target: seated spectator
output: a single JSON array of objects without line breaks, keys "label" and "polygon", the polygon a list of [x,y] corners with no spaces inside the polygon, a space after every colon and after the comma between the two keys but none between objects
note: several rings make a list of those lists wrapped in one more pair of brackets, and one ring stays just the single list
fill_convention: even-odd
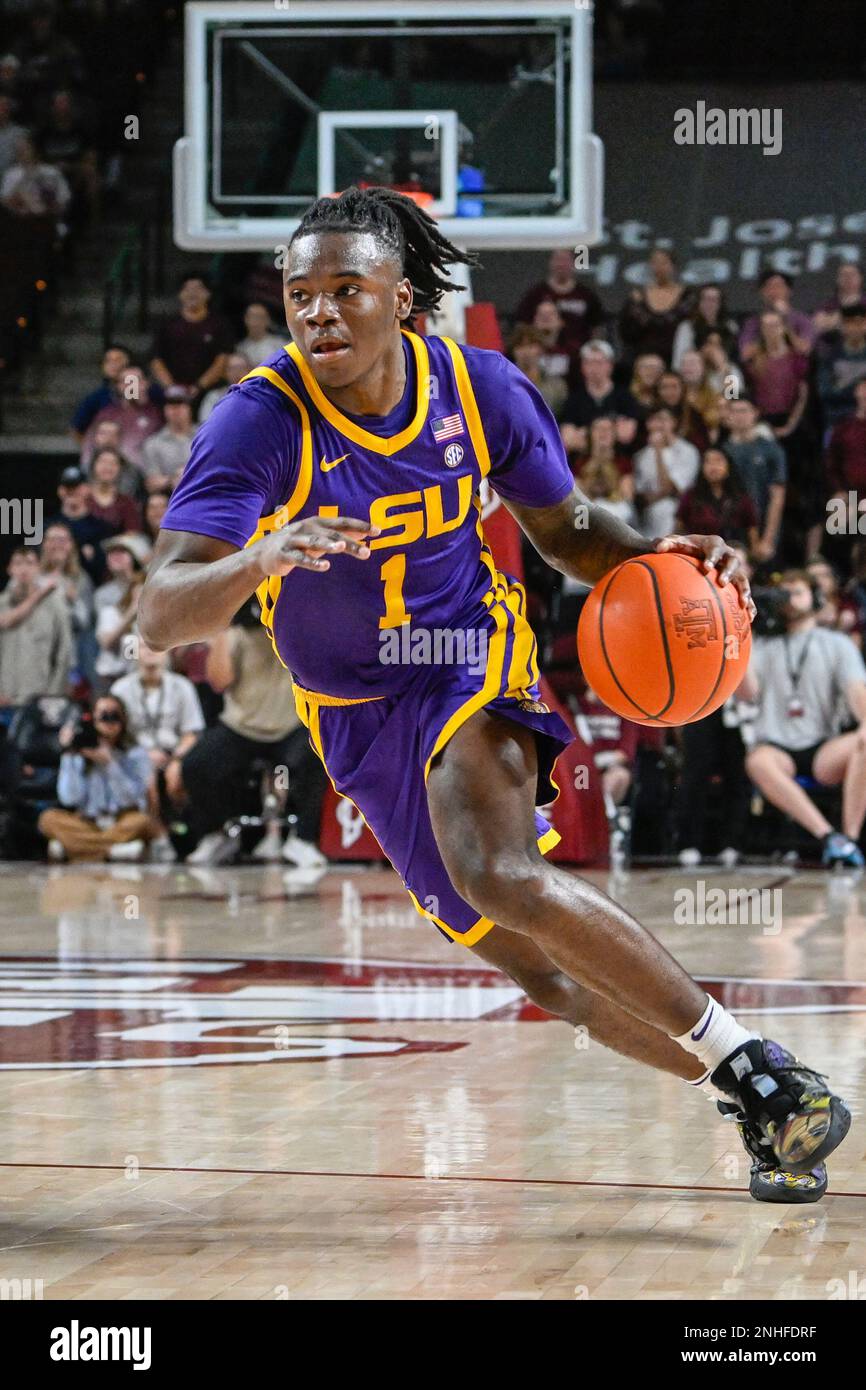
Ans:
[{"label": "seated spectator", "polygon": [[540,364],[546,376],[559,379],[565,384],[570,378],[576,350],[572,346],[565,331],[564,321],[553,300],[544,300],[537,306],[532,324],[541,341],[542,349]]},{"label": "seated spectator", "polygon": [[60,522],[46,527],[40,552],[40,583],[55,585],[65,599],[71,623],[75,651],[74,664],[89,683],[93,680],[96,646],[94,628],[94,588],[92,580],[82,567],[73,535],[67,524]]},{"label": "seated spectator", "polygon": [[753,550],[756,561],[769,564],[774,558],[778,548],[787,487],[787,466],[784,453],[778,442],[761,432],[757,410],[751,398],[744,397],[728,401],[726,412],[729,430],[725,451],[755,506],[759,536]]},{"label": "seated spectator", "polygon": [[112,528],[111,535],[123,532],[140,532],[142,525],[141,507],[129,496],[120,491],[119,483],[122,467],[121,456],[115,448],[105,445],[94,453],[91,463],[89,477],[89,510],[92,515],[102,520]]},{"label": "seated spectator", "polygon": [[165,492],[150,492],[147,497],[144,508],[143,533],[152,546],[155,545],[162,519],[168,506],[169,494]]},{"label": "seated spectator", "polygon": [[673,533],[680,498],[694,483],[700,467],[700,455],[694,446],[675,434],[674,416],[671,411],[661,408],[651,413],[646,422],[648,441],[646,447],[638,451],[634,459],[635,490],[640,512],[640,532],[651,539]]},{"label": "seated spectator", "polygon": [[251,367],[259,366],[275,355],[283,351],[287,336],[273,332],[269,310],[263,303],[254,301],[248,305],[244,313],[244,323],[246,330],[246,336],[236,344],[234,351],[244,357]]},{"label": "seated spectator", "polygon": [[57,489],[61,508],[45,521],[46,527],[58,522],[66,524],[75,539],[82,565],[95,585],[101,582],[105,569],[105,557],[100,543],[112,534],[107,523],[92,515],[89,509],[90,494],[87,478],[76,465],[63,469]]},{"label": "seated spectator", "polygon": [[646,353],[638,356],[634,362],[632,376],[629,388],[634,398],[645,411],[654,409],[659,405],[658,386],[665,370],[665,362],[660,355],[653,353]]},{"label": "seated spectator", "polygon": [[27,133],[24,127],[15,123],[13,116],[14,105],[11,97],[0,92],[0,181],[9,167],[15,163],[19,146],[21,139],[26,137]]},{"label": "seated spectator", "polygon": [[713,284],[704,284],[698,288],[692,312],[677,327],[673,342],[671,365],[675,370],[680,371],[684,354],[697,349],[710,333],[716,334],[729,355],[735,348],[737,336],[736,322],[729,315],[721,288]]},{"label": "seated spectator", "polygon": [[192,387],[199,396],[220,382],[225,370],[225,355],[232,349],[233,335],[226,319],[210,310],[211,290],[206,277],[193,271],[183,276],[178,287],[179,312],[158,326],[152,350],[151,372],[161,387],[168,388],[176,385]]},{"label": "seated spectator", "polygon": [[227,354],[225,372],[223,382],[206,393],[201,402],[198,415],[199,423],[203,423],[209,417],[217,403],[227,395],[232,385],[237,384],[250,372],[251,365],[243,355],[237,352]]},{"label": "seated spectator", "polygon": [[775,311],[767,311],[761,316],[758,335],[746,369],[752,397],[759,412],[772,427],[776,438],[788,440],[798,428],[803,417],[808,397],[808,355],[794,347],[794,339],[781,314]]},{"label": "seated spectator", "polygon": [[160,430],[146,439],[142,448],[142,475],[146,492],[171,490],[175,485],[187,463],[196,428],[192,418],[192,410],[188,396],[183,387],[169,387],[165,394],[164,410],[165,424]]},{"label": "seated spectator", "polygon": [[71,91],[62,89],[52,93],[47,120],[38,133],[39,144],[46,161],[59,169],[71,189],[73,206],[72,217],[76,221],[76,209],[80,209],[83,220],[92,220],[99,212],[100,180],[98,158],[91,132],[76,107]]},{"label": "seated spectator", "polygon": [[141,477],[134,467],[127,462],[120,447],[121,428],[117,420],[109,417],[107,411],[96,418],[88,432],[79,462],[79,466],[90,482],[90,464],[95,454],[104,448],[110,449],[117,453],[121,464],[121,469],[118,481],[118,490],[127,497],[137,497],[141,487]]},{"label": "seated spectator", "polygon": [[573,252],[565,247],[550,252],[546,279],[530,287],[521,299],[515,314],[515,322],[524,325],[533,325],[537,306],[544,301],[554,301],[563,321],[566,336],[573,352],[580,349],[604,323],[605,315],[600,301],[594,290],[579,283],[575,270]]},{"label": "seated spectator", "polygon": [[694,485],[683,494],[676,515],[676,529],[679,534],[721,535],[729,542],[738,542],[746,546],[749,551],[754,551],[759,538],[758,519],[754,503],[744,487],[734,467],[723,450],[715,445],[704,450],[700,474]]},{"label": "seated spectator", "polygon": [[0,201],[10,212],[20,217],[52,217],[58,220],[58,230],[62,232],[66,229],[62,221],[71,200],[71,190],[59,169],[43,161],[33,138],[26,135],[18,141],[15,160],[7,169],[0,183]]},{"label": "seated spectator", "polygon": [[150,764],[146,750],[136,745],[129,732],[124,704],[113,695],[103,695],[94,702],[92,721],[84,722],[90,736],[83,739],[75,724],[64,725],[59,735],[62,752],[56,792],[62,806],[42,812],[37,823],[40,831],[49,840],[48,857],[73,862],[140,859],[156,828],[146,810]]},{"label": "seated spectator", "polygon": [[616,863],[628,859],[631,828],[631,809],[629,804],[641,727],[611,711],[588,685],[582,696],[569,696],[568,705],[573,715],[576,731],[590,750],[595,770],[599,776],[609,831],[611,862]]},{"label": "seated spectator", "polygon": [[208,657],[208,678],[214,689],[224,692],[224,708],[216,723],[205,731],[183,760],[183,779],[189,800],[188,821],[201,842],[186,862],[197,864],[226,863],[237,854],[237,845],[221,829],[238,810],[252,759],[265,759],[269,767],[286,766],[291,778],[290,790],[298,816],[297,836],[287,838],[282,856],[301,867],[318,867],[326,862],[317,847],[322,803],[326,781],[322,766],[310,747],[307,732],[298,719],[291,697],[291,676],[273,657],[271,642],[260,621],[257,602],[245,604],[230,628],[212,640]]},{"label": "seated spectator", "polygon": [[853,262],[843,262],[838,267],[835,279],[835,292],[831,299],[825,302],[813,316],[813,323],[816,334],[825,337],[841,330],[841,311],[845,308],[853,306],[866,310],[866,296],[863,273],[859,265]]},{"label": "seated spectator", "polygon": [[831,429],[824,459],[826,490],[829,496],[847,501],[849,492],[853,491],[861,498],[866,499],[866,375],[853,386],[854,411],[840,419]]},{"label": "seated spectator", "polygon": [[[671,411],[675,419],[675,432],[690,442],[700,451],[707,447],[709,440],[709,433],[703,416],[687,392],[685,382],[678,372],[666,370],[659,379],[657,390],[658,403]],[[703,364],[698,356],[698,362],[702,371]]]},{"label": "seated spectator", "polygon": [[159,862],[172,862],[176,856],[166,828],[166,819],[182,804],[184,797],[181,761],[194,745],[205,723],[196,689],[190,680],[168,669],[168,655],[153,650],[140,641],[138,651],[137,669],[114,682],[110,692],[122,702],[127,712],[129,729],[136,743],[147,752],[152,767],[147,801],[154,824],[154,835],[150,848],[150,858]]},{"label": "seated spectator", "polygon": [[[749,670],[739,692],[742,697],[759,703],[753,743],[745,761],[748,774],[764,797],[812,834],[821,847],[823,865],[863,866],[864,860],[858,844],[866,811],[866,669],[861,655],[848,635],[818,626],[809,574],[795,569],[782,575],[781,586],[787,596],[784,635],[754,638]],[[842,830],[836,830],[796,778],[811,778],[825,787],[843,785]],[[852,732],[840,733],[847,716],[859,726]]]},{"label": "seated spectator", "polygon": [[511,341],[510,354],[511,359],[540,392],[554,415],[558,418],[568,394],[567,384],[561,376],[552,376],[545,370],[543,338],[538,330],[522,323],[517,327]]},{"label": "seated spectator", "polygon": [[589,427],[590,448],[588,455],[571,461],[578,485],[588,498],[630,525],[634,525],[634,481],[628,456],[617,451],[615,420],[602,416],[596,418]]},{"label": "seated spectator", "polygon": [[[145,576],[145,569],[134,564],[132,571],[116,598],[105,601],[105,596],[97,594],[96,598],[101,600],[97,605],[96,638],[99,650],[95,663],[95,688],[100,694],[105,693],[116,679],[128,673],[135,668],[138,646],[137,619],[140,596]],[[143,537],[126,536],[118,539],[122,541],[128,551],[131,542],[143,541]]]},{"label": "seated spectator", "polygon": [[747,318],[739,335],[738,348],[739,357],[744,366],[751,362],[759,347],[761,335],[761,319],[766,312],[774,312],[780,316],[787,331],[793,351],[800,354],[808,354],[814,343],[815,331],[812,321],[808,315],[793,308],[791,301],[793,281],[789,275],[771,269],[764,272],[759,282],[760,312]]},{"label": "seated spectator", "polygon": [[862,650],[863,623],[856,602],[842,592],[841,578],[830,562],[821,555],[816,555],[806,564],[806,571],[822,596],[822,606],[816,610],[816,621],[818,626],[845,633],[852,639],[857,647]]},{"label": "seated spectator", "polygon": [[613,383],[614,352],[609,343],[597,339],[585,344],[580,353],[581,382],[569,395],[561,412],[561,434],[567,452],[586,452],[588,448],[588,427],[594,419],[602,415],[611,416],[615,421],[617,441],[625,449],[633,443],[642,414],[641,408],[629,390]]},{"label": "seated spectator", "polygon": [[102,380],[100,386],[83,398],[76,408],[72,422],[72,431],[77,443],[82,444],[85,434],[100,411],[115,404],[121,399],[123,383],[131,360],[128,348],[119,343],[112,343],[104,351],[102,362]]},{"label": "seated spectator", "polygon": [[866,377],[866,307],[859,304],[848,305],[840,311],[840,333],[838,339],[828,347],[818,362],[817,388],[826,427],[831,428],[855,410],[855,385]]},{"label": "seated spectator", "polygon": [[9,583],[0,595],[0,707],[20,707],[41,694],[61,695],[66,693],[72,662],[73,651],[71,619],[63,591],[56,575],[41,582],[39,555],[34,547],[18,546],[12,552],[7,568]]},{"label": "seated spectator", "polygon": [[[139,485],[143,464],[143,448],[145,441],[160,430],[164,423],[162,408],[150,401],[146,378],[140,367],[130,366],[123,372],[123,387],[115,401],[99,409],[84,437],[81,456],[82,466],[87,467],[94,451],[100,444],[109,443],[115,446],[128,464],[129,486],[122,477],[120,485],[122,491],[136,491]],[[117,433],[106,438],[104,427],[109,425]]]},{"label": "seated spectator", "polygon": [[677,267],[671,252],[656,247],[651,253],[648,261],[650,278],[645,286],[633,289],[620,313],[618,321],[619,332],[629,361],[645,353],[661,356],[664,365],[670,363],[676,331],[689,312],[692,304],[692,294],[677,278]]},{"label": "seated spectator", "polygon": [[118,606],[128,591],[131,583],[138,576],[143,577],[151,556],[151,548],[143,534],[122,534],[106,540],[104,548],[109,578],[96,589],[94,595],[94,607],[97,617],[101,608],[107,605]]}]

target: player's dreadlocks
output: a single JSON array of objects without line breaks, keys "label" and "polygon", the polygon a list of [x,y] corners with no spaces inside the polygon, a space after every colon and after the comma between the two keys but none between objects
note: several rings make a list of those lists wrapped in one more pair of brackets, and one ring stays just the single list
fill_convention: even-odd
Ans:
[{"label": "player's dreadlocks", "polygon": [[305,213],[289,243],[304,235],[323,231],[344,232],[369,232],[399,257],[403,274],[413,286],[413,312],[436,310],[445,292],[465,288],[440,274],[449,265],[459,263],[475,266],[479,262],[473,253],[461,251],[442,235],[434,219],[410,198],[392,189],[381,187],[362,189],[352,186],[337,196],[319,198]]}]

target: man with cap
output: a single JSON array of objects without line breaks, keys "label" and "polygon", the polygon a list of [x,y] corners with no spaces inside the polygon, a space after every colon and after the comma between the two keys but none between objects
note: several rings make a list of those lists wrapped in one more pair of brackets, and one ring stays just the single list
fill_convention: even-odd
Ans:
[{"label": "man with cap", "polygon": [[164,414],[166,422],[162,429],[148,438],[142,448],[142,471],[145,487],[148,492],[172,490],[188,461],[193,436],[195,432],[189,393],[184,386],[169,386],[165,392]]},{"label": "man with cap", "polygon": [[72,533],[78,549],[82,566],[95,584],[100,584],[105,570],[105,559],[101,544],[112,534],[113,528],[105,521],[90,513],[90,495],[88,481],[78,466],[67,466],[62,472],[57,489],[60,504],[59,511],[45,520],[45,528],[56,522],[64,522]]}]

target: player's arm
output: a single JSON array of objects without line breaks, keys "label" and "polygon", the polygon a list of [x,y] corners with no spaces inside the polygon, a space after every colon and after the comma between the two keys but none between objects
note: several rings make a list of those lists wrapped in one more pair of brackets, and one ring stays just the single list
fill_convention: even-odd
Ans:
[{"label": "player's arm", "polygon": [[700,535],[672,536],[653,541],[642,536],[603,508],[592,504],[575,485],[570,494],[552,506],[536,508],[504,498],[506,504],[536,549],[553,568],[582,582],[592,584],[617,564],[638,555],[670,551],[692,555],[701,561],[704,569],[716,568],[721,583],[735,582],[752,617],[754,612],[747,578],[738,555],[721,537]]},{"label": "player's arm", "polygon": [[234,615],[268,576],[285,576],[297,567],[320,573],[329,569],[328,553],[346,553],[365,560],[371,553],[364,540],[380,532],[360,520],[342,517],[323,519],[313,517],[296,521],[242,549],[226,541],[186,531],[161,530],[139,604],[139,628],[144,641],[157,651],[207,639],[227,627]]}]

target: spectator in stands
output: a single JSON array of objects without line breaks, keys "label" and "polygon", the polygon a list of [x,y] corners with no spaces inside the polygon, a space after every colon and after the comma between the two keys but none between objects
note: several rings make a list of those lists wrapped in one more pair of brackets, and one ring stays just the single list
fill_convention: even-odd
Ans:
[{"label": "spectator in stands", "polygon": [[128,495],[120,491],[119,485],[122,467],[121,456],[115,448],[105,445],[94,452],[89,471],[89,512],[110,526],[113,535],[123,532],[140,532],[142,527],[142,515],[140,506]]},{"label": "spectator in stands", "polygon": [[628,859],[631,828],[631,809],[629,805],[640,733],[639,726],[610,710],[588,685],[582,696],[569,696],[568,702],[578,734],[590,750],[595,770],[599,777],[608,825],[611,861],[613,865]]},{"label": "spectator in stands", "polygon": [[817,387],[826,426],[831,428],[855,410],[855,385],[866,377],[866,306],[856,303],[844,307],[840,312],[840,334],[838,340],[829,346],[818,362]]},{"label": "spectator in stands", "polygon": [[41,694],[60,695],[66,692],[73,655],[71,620],[64,594],[56,577],[41,582],[39,556],[35,547],[17,546],[12,552],[7,569],[9,582],[0,596],[0,706],[21,706]]},{"label": "spectator in stands", "polygon": [[146,750],[151,764],[151,774],[148,791],[148,804],[155,828],[150,847],[150,859],[159,862],[173,862],[177,857],[167,832],[166,821],[183,802],[182,759],[195,744],[205,722],[197,692],[191,681],[169,669],[167,654],[156,652],[140,641],[136,670],[112,683],[111,693],[122,702],[127,712],[130,731],[137,744]]},{"label": "spectator in stands", "polygon": [[[812,588],[807,572],[795,569],[782,575],[781,586],[787,596],[785,634],[754,639],[749,671],[740,689],[741,697],[759,702],[753,742],[746,764],[749,776],[767,800],[794,819],[821,843],[823,865],[863,866],[864,858],[857,845],[866,812],[866,671],[861,654],[847,635],[818,626]],[[835,829],[796,778],[810,778],[824,786],[843,786],[842,832]],[[847,712],[858,725],[852,732],[839,733]]]},{"label": "spectator in stands", "polygon": [[819,627],[827,627],[847,634],[862,651],[863,625],[856,602],[842,592],[841,577],[830,562],[823,555],[815,555],[806,566],[806,571],[820,593],[822,600],[821,606],[816,610],[816,621]]},{"label": "spectator in stands", "polygon": [[209,417],[217,403],[226,396],[232,385],[236,384],[242,380],[249,372],[251,365],[244,355],[238,352],[233,352],[227,355],[224,379],[219,385],[214,387],[206,393],[201,402],[198,415],[199,423],[203,423]]},{"label": "spectator in stands", "polygon": [[77,109],[72,94],[67,90],[62,89],[53,93],[50,102],[48,119],[39,131],[38,140],[44,157],[48,163],[59,169],[71,189],[73,204],[72,219],[76,220],[79,212],[83,220],[89,220],[99,214],[100,179],[98,159],[91,132]]},{"label": "spectator in stands", "polygon": [[644,353],[637,357],[634,363],[630,385],[630,391],[644,411],[654,409],[659,405],[658,386],[665,369],[664,359],[656,353]]},{"label": "spectator in stands", "polygon": [[145,576],[148,555],[145,539],[137,534],[115,537],[106,547],[108,554],[121,546],[132,558],[132,563],[125,562],[122,571],[118,561],[114,561],[112,591],[107,594],[105,585],[95,593],[96,617],[96,638],[99,649],[95,664],[95,685],[99,693],[105,693],[116,679],[135,669],[138,648],[137,621],[139,599]]},{"label": "spectator in stands", "polygon": [[[115,400],[99,409],[84,437],[81,456],[82,465],[86,467],[89,463],[95,448],[102,443],[113,443],[128,464],[132,489],[137,490],[143,465],[143,448],[145,441],[161,429],[164,422],[161,408],[150,401],[146,378],[140,367],[131,365],[124,370],[122,377],[122,389]],[[109,423],[118,432],[112,439],[99,432]],[[128,490],[123,476],[120,485],[122,491]]]},{"label": "spectator in stands", "polygon": [[269,768],[287,767],[291,778],[290,790],[298,815],[298,835],[287,839],[282,855],[300,867],[319,867],[325,862],[316,845],[326,778],[309,745],[307,732],[299,723],[291,696],[291,676],[274,659],[269,637],[260,623],[257,603],[246,603],[230,628],[216,637],[210,645],[207,670],[212,688],[224,692],[224,708],[217,722],[205,731],[183,761],[183,778],[189,800],[188,821],[201,842],[186,862],[197,864],[227,863],[237,852],[237,843],[221,832],[225,821],[238,812],[252,760],[263,759]]},{"label": "spectator in stands", "polygon": [[648,444],[636,453],[634,460],[635,490],[640,511],[640,531],[647,537],[659,537],[671,534],[674,530],[681,495],[694,484],[700,465],[700,455],[694,445],[676,435],[673,412],[663,407],[651,413],[646,422]]},{"label": "spectator in stands", "polygon": [[588,498],[630,525],[634,525],[634,481],[628,456],[617,451],[616,424],[611,417],[599,416],[589,426],[590,449],[587,456],[571,461],[578,485]]},{"label": "spectator in stands", "polygon": [[13,103],[11,98],[0,91],[0,181],[8,168],[16,162],[18,148],[22,139],[26,137],[27,132],[23,126],[17,124],[13,119]]},{"label": "spectator in stands", "polygon": [[858,624],[862,630],[866,631],[866,540],[859,540],[854,543],[851,552],[851,575],[845,586],[844,595],[853,602],[858,612]]},{"label": "spectator in stands", "polygon": [[534,324],[536,308],[544,301],[554,301],[562,318],[566,336],[573,352],[583,346],[604,323],[605,315],[600,301],[594,290],[579,283],[575,271],[573,252],[565,247],[550,252],[546,279],[528,288],[517,308],[514,319],[518,324],[529,325]]},{"label": "spectator in stands", "polygon": [[667,365],[671,361],[675,332],[691,308],[692,295],[677,278],[677,266],[670,252],[661,248],[654,248],[649,258],[650,280],[645,286],[633,289],[619,315],[618,326],[628,362],[641,355],[649,353],[659,355]]},{"label": "spectator in stands", "polygon": [[739,366],[732,362],[722,334],[712,330],[703,334],[698,332],[697,347],[705,367],[704,381],[706,386],[715,393],[716,397],[724,397],[731,399],[744,393],[745,389],[745,379]]},{"label": "spectator in stands", "polygon": [[79,462],[79,466],[90,482],[90,465],[95,454],[105,448],[114,450],[119,456],[121,468],[118,480],[118,491],[129,497],[138,497],[141,485],[141,475],[126,461],[120,448],[120,424],[113,418],[97,418],[88,432]]},{"label": "spectator in stands", "polygon": [[813,324],[817,335],[825,336],[839,331],[841,326],[841,310],[851,306],[858,306],[866,310],[866,296],[863,273],[859,265],[853,262],[843,262],[838,267],[835,280],[836,288],[833,297],[822,305],[813,316]]},{"label": "spectator in stands", "polygon": [[283,350],[286,338],[273,331],[269,310],[263,303],[254,301],[247,305],[244,314],[245,337],[236,344],[234,351],[243,355],[251,367],[258,366]]},{"label": "spectator in stands", "polygon": [[150,492],[147,497],[144,508],[143,533],[151,545],[155,544],[163,517],[167,508],[169,498],[169,494],[165,492]]},{"label": "spectator in stands", "polygon": [[789,335],[792,348],[797,353],[806,354],[811,350],[815,336],[815,330],[810,316],[793,308],[791,302],[793,279],[786,274],[773,270],[766,270],[759,281],[760,312],[748,317],[740,333],[738,346],[740,361],[745,365],[750,363],[758,349],[761,336],[761,319],[766,312],[774,312],[780,316]]},{"label": "spectator in stands", "polygon": [[84,441],[85,434],[100,411],[115,404],[122,398],[124,381],[130,365],[130,351],[125,345],[116,342],[108,345],[104,352],[102,362],[102,380],[100,386],[83,398],[76,407],[72,422],[72,431],[78,445]]},{"label": "spectator in stands", "polygon": [[91,578],[82,567],[73,535],[68,525],[59,522],[50,525],[45,529],[40,554],[41,583],[55,584],[67,603],[75,648],[74,664],[88,682],[92,681],[97,650],[94,629],[94,587]]},{"label": "spectator in stands", "polygon": [[124,703],[113,695],[105,694],[94,702],[92,722],[92,744],[76,740],[76,724],[65,724],[59,734],[59,742],[65,750],[61,756],[57,792],[61,806],[43,811],[38,820],[39,831],[49,840],[48,857],[73,862],[116,860],[139,861],[156,830],[146,808],[150,764],[146,750],[136,745],[129,731]]},{"label": "spectator in stands", "polygon": [[192,440],[196,428],[193,422],[191,405],[185,388],[174,386],[166,390],[164,407],[165,423],[162,429],[145,440],[142,449],[142,473],[145,487],[148,492],[170,490],[174,487],[188,461]]},{"label": "spectator in stands", "polygon": [[775,311],[767,311],[761,316],[758,339],[746,370],[756,408],[771,426],[777,439],[788,440],[800,426],[808,398],[807,378],[809,366],[808,356],[794,347],[793,337],[781,314]]},{"label": "spectator in stands", "polygon": [[[706,423],[701,412],[687,393],[685,382],[678,372],[667,370],[660,377],[657,389],[658,403],[671,411],[675,419],[675,432],[690,442],[700,451],[706,448],[709,442],[709,435]],[[698,358],[702,370],[703,365]]]},{"label": "spectator in stands", "polygon": [[745,489],[736,469],[721,448],[711,445],[704,451],[699,475],[694,485],[683,494],[677,512],[677,532],[681,534],[723,535],[728,542],[740,542],[754,552],[759,536],[757,512],[753,501]]},{"label": "spectator in stands", "polygon": [[94,606],[97,616],[101,608],[109,604],[116,606],[120,604],[129,589],[131,583],[137,575],[143,576],[151,557],[151,548],[145,536],[133,533],[115,536],[105,541],[104,548],[109,578],[94,591]]},{"label": "spectator in stands", "polygon": [[196,394],[201,395],[219,383],[225,372],[225,355],[232,350],[233,336],[226,319],[210,310],[211,291],[206,276],[193,271],[182,276],[178,288],[179,312],[162,323],[157,330],[152,350],[151,373],[163,388],[179,385],[193,388]]},{"label": "spectator in stands", "polygon": [[511,359],[529,379],[544,398],[553,413],[558,419],[568,394],[567,384],[561,376],[552,376],[545,370],[543,338],[536,328],[520,323],[512,337],[509,354]]},{"label": "spectator in stands", "polygon": [[19,99],[21,91],[20,76],[21,63],[19,59],[10,51],[0,56],[0,94],[8,98],[13,104],[13,110],[17,112]]},{"label": "spectator in stands", "polygon": [[56,19],[52,6],[47,3],[37,3],[31,7],[27,31],[15,45],[13,51],[20,63],[20,82],[35,110],[44,110],[51,92],[66,84],[80,88],[85,81],[86,71],[80,51],[73,41],[56,32]]},{"label": "spectator in stands", "polygon": [[105,568],[105,557],[100,543],[111,535],[111,530],[107,523],[92,515],[89,509],[90,493],[86,477],[76,465],[63,469],[58,486],[60,510],[46,520],[46,527],[56,522],[65,523],[74,537],[83,567],[95,584],[101,583]]},{"label": "spectator in stands", "polygon": [[710,333],[716,334],[729,355],[734,349],[737,335],[736,322],[729,316],[721,288],[713,284],[704,284],[698,288],[692,312],[677,327],[673,342],[671,365],[675,370],[681,370],[682,360],[685,353],[698,349]]},{"label": "spectator in stands", "polygon": [[22,217],[52,217],[58,219],[58,228],[61,232],[65,229],[62,220],[71,200],[71,192],[65,178],[58,168],[44,162],[33,138],[26,135],[19,139],[14,163],[8,167],[0,183],[0,202],[15,215]]},{"label": "spectator in stands", "polygon": [[542,346],[541,365],[546,376],[555,378],[567,383],[571,375],[576,352],[566,334],[564,321],[555,303],[551,300],[545,300],[537,305],[532,324],[541,341]]},{"label": "spectator in stands", "polygon": [[725,451],[755,505],[758,519],[759,536],[753,550],[756,561],[768,564],[775,556],[778,548],[787,487],[787,466],[784,453],[780,445],[760,432],[757,409],[749,397],[727,401],[728,438],[725,444]]},{"label": "spectator in stands", "polygon": [[832,427],[827,444],[824,462],[827,492],[832,497],[847,500],[849,490],[857,493],[861,498],[866,499],[866,376],[862,376],[853,386],[854,409],[853,414],[847,414]]},{"label": "spectator in stands", "polygon": [[617,442],[626,449],[633,443],[642,414],[641,408],[629,390],[613,383],[614,352],[612,348],[605,340],[595,339],[584,345],[580,352],[581,383],[569,394],[561,413],[561,433],[566,450],[570,452],[586,452],[588,448],[587,430],[592,421],[603,414],[615,418]]}]

